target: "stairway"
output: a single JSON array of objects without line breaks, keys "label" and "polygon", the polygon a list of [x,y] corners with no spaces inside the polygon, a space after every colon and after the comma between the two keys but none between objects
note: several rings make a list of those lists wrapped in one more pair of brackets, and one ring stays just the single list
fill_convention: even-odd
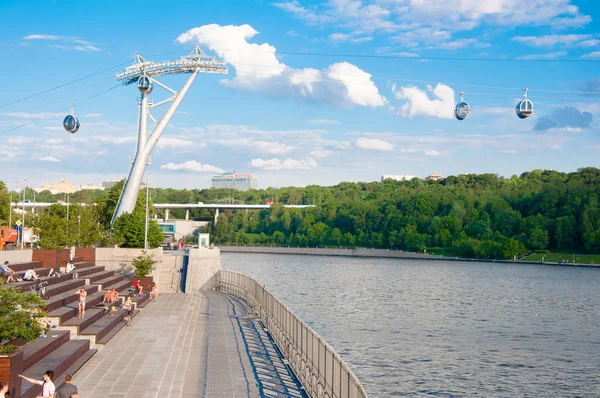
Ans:
[{"label": "stairway", "polygon": [[[126,298],[131,297],[134,304],[133,316],[137,315],[140,309],[149,304],[149,296],[133,296],[129,281],[117,273],[75,257],[74,261],[75,269],[74,274],[61,273],[58,267],[53,269],[59,273],[59,277],[48,277],[51,268],[43,268],[41,262],[12,263],[8,266],[15,271],[15,277],[22,277],[26,270],[33,268],[41,278],[36,282],[23,281],[10,283],[9,286],[20,287],[23,292],[32,291],[39,282],[47,282],[46,289],[47,296],[46,305],[49,320],[56,328],[51,329],[45,337],[23,345],[17,351],[23,352],[22,373],[28,377],[39,379],[48,370],[54,370],[54,382],[57,388],[63,383],[65,374],[74,374],[125,325],[124,318],[127,311],[119,308]],[[115,311],[93,308],[102,302],[106,290],[115,288],[119,293],[120,302]],[[19,397],[32,398],[41,394],[41,387],[22,380]],[[84,318],[77,318],[78,291],[83,286],[88,293]]]}]

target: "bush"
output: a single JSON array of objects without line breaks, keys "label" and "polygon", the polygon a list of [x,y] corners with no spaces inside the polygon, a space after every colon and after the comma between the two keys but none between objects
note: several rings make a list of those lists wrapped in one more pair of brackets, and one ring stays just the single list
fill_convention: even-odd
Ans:
[{"label": "bush", "polygon": [[24,293],[18,287],[1,286],[4,282],[0,280],[0,319],[3,319],[0,323],[0,352],[5,354],[17,348],[8,343],[14,340],[19,340],[32,341],[42,334],[43,330],[36,320],[46,314],[37,311],[43,307],[44,303],[39,295],[30,292]]},{"label": "bush", "polygon": [[154,254],[150,255],[144,250],[143,250],[141,255],[137,256],[133,261],[132,264],[135,270],[135,275],[138,277],[145,277],[154,271],[157,260],[154,259]]}]

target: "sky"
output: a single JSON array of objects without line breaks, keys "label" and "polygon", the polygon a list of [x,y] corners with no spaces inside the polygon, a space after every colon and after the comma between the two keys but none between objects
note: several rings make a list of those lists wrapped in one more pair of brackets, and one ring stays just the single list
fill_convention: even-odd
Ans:
[{"label": "sky", "polygon": [[[0,3],[0,65],[2,96],[0,103],[0,179],[11,183],[24,180],[33,188],[65,178],[76,184],[94,184],[126,177],[136,150],[139,91],[135,85],[121,86],[114,75],[133,63],[136,51],[150,61],[174,60],[189,53],[197,42],[206,53],[228,63],[229,75],[199,74],[154,150],[148,168],[152,187],[209,188],[211,175],[222,172],[255,173],[259,188],[335,184],[344,181],[375,181],[388,174],[424,177],[436,171],[445,176],[463,173],[496,173],[507,177],[537,168],[570,171],[589,166],[600,167],[600,5],[594,0],[326,0],[250,0],[209,2],[182,0],[172,3],[150,1],[106,2],[59,1],[5,1]],[[525,86],[534,105],[534,115],[523,121],[516,116],[515,106],[522,99]],[[82,126],[76,134],[67,133],[61,126],[71,103]],[[453,111],[462,90],[472,112],[464,122],[454,119]],[[189,75],[158,77],[158,81],[178,91]],[[156,104],[171,94],[156,85],[149,98]],[[153,108],[152,115],[159,120],[167,106]]]}]

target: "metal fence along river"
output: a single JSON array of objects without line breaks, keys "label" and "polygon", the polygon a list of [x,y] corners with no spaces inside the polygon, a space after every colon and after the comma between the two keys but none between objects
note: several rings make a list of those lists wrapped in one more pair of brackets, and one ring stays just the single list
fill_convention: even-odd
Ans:
[{"label": "metal fence along river", "polygon": [[360,382],[341,358],[315,331],[300,319],[288,308],[253,279],[242,274],[231,271],[221,270],[214,280],[216,289],[240,298],[247,302],[250,311],[254,311],[264,324],[308,394],[312,397],[349,398],[364,398],[366,394]]}]

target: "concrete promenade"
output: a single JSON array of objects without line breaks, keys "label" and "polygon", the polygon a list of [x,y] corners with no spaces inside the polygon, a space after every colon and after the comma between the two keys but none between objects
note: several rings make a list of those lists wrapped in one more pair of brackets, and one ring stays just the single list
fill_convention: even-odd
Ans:
[{"label": "concrete promenade", "polygon": [[208,292],[202,295],[176,294],[161,294],[157,303],[150,303],[133,320],[132,327],[125,327],[90,361],[76,374],[73,381],[82,397],[127,398],[146,397],[271,397],[305,396],[257,321],[247,315],[244,303],[230,296],[214,292]]}]

